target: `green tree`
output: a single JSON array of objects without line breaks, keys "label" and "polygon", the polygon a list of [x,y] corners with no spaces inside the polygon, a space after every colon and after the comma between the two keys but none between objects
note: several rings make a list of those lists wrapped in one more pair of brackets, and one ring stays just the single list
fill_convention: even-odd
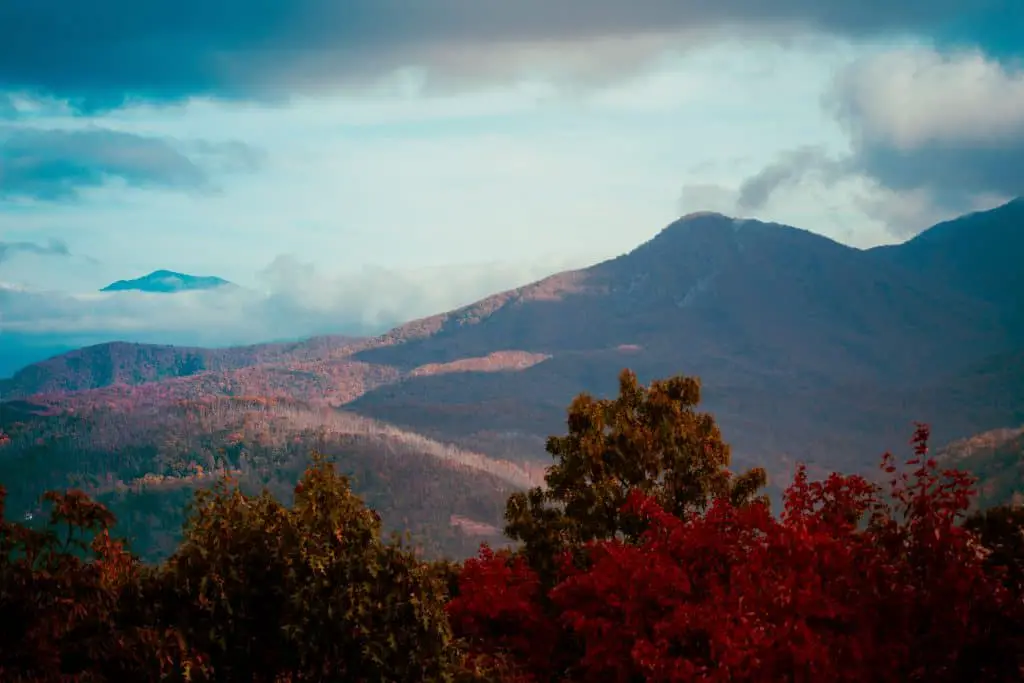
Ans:
[{"label": "green tree", "polygon": [[757,500],[767,505],[767,497],[757,495],[766,482],[765,470],[756,468],[735,477],[729,470],[730,452],[712,415],[694,410],[700,401],[700,380],[682,376],[654,382],[648,388],[639,384],[635,373],[625,369],[619,376],[619,397],[601,400],[582,393],[570,404],[567,421],[568,435],[548,438],[547,450],[555,460],[545,478],[547,486],[510,496],[506,511],[506,535],[525,544],[523,549],[535,570],[549,583],[555,575],[555,559],[563,549],[576,548],[589,541],[616,538],[634,542],[644,530],[641,518],[621,512],[630,491],[639,490],[653,497],[669,512],[680,517],[692,511],[703,511],[715,497],[726,497],[739,505]]},{"label": "green tree", "polygon": [[217,681],[338,680],[395,682],[451,679],[458,657],[444,613],[444,589],[433,571],[399,543],[381,541],[379,518],[350,490],[348,480],[335,472],[333,465],[318,457],[296,488],[292,509],[287,509],[266,492],[253,498],[224,482],[210,492],[199,493],[180,548],[168,561],[155,596],[168,623],[187,623],[195,646],[208,654]]}]

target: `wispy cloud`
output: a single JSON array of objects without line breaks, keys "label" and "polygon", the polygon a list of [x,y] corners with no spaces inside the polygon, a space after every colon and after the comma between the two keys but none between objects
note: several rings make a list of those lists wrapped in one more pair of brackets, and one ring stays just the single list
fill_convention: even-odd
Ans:
[{"label": "wispy cloud", "polygon": [[82,188],[101,186],[114,178],[131,186],[144,187],[155,186],[183,190],[209,190],[212,186],[208,168],[212,165],[228,169],[253,168],[259,160],[258,153],[241,143],[217,144],[201,141],[188,143],[94,127],[76,130],[48,129],[10,126],[0,130],[0,198],[28,198],[40,200],[61,200],[75,197]]},{"label": "wispy cloud", "polygon": [[48,242],[43,244],[28,241],[8,242],[0,241],[0,265],[14,254],[19,252],[47,256],[69,256],[70,252],[66,243],[60,240],[53,239]]},{"label": "wispy cloud", "polygon": [[773,194],[780,188],[788,184],[799,182],[812,173],[821,175],[824,183],[831,184],[844,175],[847,171],[845,163],[832,157],[820,146],[805,146],[784,152],[778,159],[743,181],[739,189],[737,200],[738,210],[742,212],[753,212],[763,209]]}]

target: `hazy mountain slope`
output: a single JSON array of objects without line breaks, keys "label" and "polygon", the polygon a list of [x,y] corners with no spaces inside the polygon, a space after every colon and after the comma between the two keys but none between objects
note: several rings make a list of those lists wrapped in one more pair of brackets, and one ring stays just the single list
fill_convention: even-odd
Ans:
[{"label": "hazy mountain slope", "polygon": [[74,350],[75,346],[55,337],[41,338],[37,335],[14,334],[0,330],[0,384],[19,370],[27,366]]},{"label": "hazy mountain slope", "polygon": [[307,362],[313,359],[328,359],[341,350],[357,342],[355,338],[339,336],[325,336],[298,342],[278,343],[216,349],[116,342],[100,344],[79,349],[24,367],[7,380],[0,380],[0,393],[7,398],[95,389],[118,384],[135,385],[211,372],[239,369],[261,364]]},{"label": "hazy mountain slope", "polygon": [[829,469],[858,470],[875,467],[883,451],[904,448],[917,420],[932,423],[938,443],[1024,419],[1024,398],[1020,389],[994,397],[988,392],[1000,390],[986,373],[964,373],[897,390],[870,383],[848,383],[817,386],[780,377],[753,376],[736,380],[715,379],[712,372],[695,373],[686,364],[668,368],[660,361],[653,363],[638,352],[563,354],[521,372],[501,375],[467,374],[408,379],[394,385],[381,385],[347,405],[346,409],[506,458],[543,458],[544,437],[565,431],[565,408],[574,395],[583,389],[602,396],[615,392],[617,372],[624,367],[633,368],[645,382],[677,372],[697,374],[704,378],[703,407],[716,415],[740,462],[765,464],[773,473],[788,472],[788,464],[800,459]]}]

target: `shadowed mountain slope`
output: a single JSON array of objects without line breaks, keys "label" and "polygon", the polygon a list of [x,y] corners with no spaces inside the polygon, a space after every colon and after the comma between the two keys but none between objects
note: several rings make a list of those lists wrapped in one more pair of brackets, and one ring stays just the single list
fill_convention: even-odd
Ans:
[{"label": "shadowed mountain slope", "polygon": [[1024,323],[1024,198],[1019,198],[992,210],[970,214],[935,226],[903,244],[875,248],[869,252],[876,258],[922,275],[931,286],[944,285],[998,307],[1017,324]]},{"label": "shadowed mountain slope", "polygon": [[697,214],[681,219],[629,254],[580,271],[567,272],[449,313],[409,324],[390,333],[387,345],[358,353],[357,359],[405,368],[481,355],[502,347],[549,354],[609,350],[623,345],[640,346],[639,354],[697,374],[782,375],[823,382],[850,380],[909,381],[940,365],[948,368],[1013,346],[998,309],[947,287],[929,284],[920,276],[813,233],[774,224],[735,220],[716,214]]}]

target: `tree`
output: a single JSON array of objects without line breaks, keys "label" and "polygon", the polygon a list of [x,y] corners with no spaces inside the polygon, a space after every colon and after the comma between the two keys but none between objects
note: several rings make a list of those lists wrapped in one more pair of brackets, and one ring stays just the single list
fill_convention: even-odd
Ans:
[{"label": "tree", "polygon": [[189,649],[179,631],[156,624],[146,617],[139,621],[125,618],[125,604],[136,604],[140,578],[138,561],[127,552],[122,542],[108,535],[115,517],[101,505],[93,502],[81,491],[49,492],[42,497],[51,508],[48,523],[40,530],[3,520],[6,491],[0,488],[0,680],[17,682],[69,680],[101,682],[179,680],[204,671],[203,659]]},{"label": "tree", "polygon": [[548,439],[547,450],[555,460],[545,476],[546,486],[510,496],[506,509],[506,535],[524,544],[515,556],[485,552],[479,558],[467,561],[459,582],[458,595],[447,608],[456,633],[468,641],[476,653],[488,658],[507,656],[522,674],[524,665],[536,680],[558,680],[580,660],[579,640],[558,617],[558,609],[549,600],[550,591],[568,570],[567,558],[584,567],[588,560],[585,545],[598,541],[639,542],[649,521],[624,507],[631,492],[641,491],[676,514],[705,510],[713,499],[722,498],[741,506],[756,502],[767,506],[767,499],[756,495],[766,482],[765,472],[757,468],[737,477],[729,473],[730,450],[712,416],[695,410],[700,400],[700,380],[679,376],[642,387],[632,371],[621,372],[617,399],[596,399],[586,394],[579,395],[568,408],[567,435]]},{"label": "tree", "polygon": [[901,472],[888,454],[882,461],[890,482],[886,494],[862,477],[835,475],[813,483],[802,466],[787,491],[782,516],[772,517],[767,506],[720,494],[679,514],[666,509],[661,500],[638,485],[628,495],[621,513],[641,519],[639,536],[594,537],[577,550],[566,549],[550,562],[560,567],[554,588],[542,591],[542,577],[518,555],[500,556],[486,551],[465,566],[457,598],[448,605],[453,625],[477,656],[511,659],[519,680],[632,683],[679,683],[692,681],[744,683],[839,681],[926,682],[1009,681],[1022,679],[1021,602],[988,567],[975,535],[960,524],[972,496],[970,477],[956,470],[941,470],[927,454],[928,428],[920,427],[914,437],[915,453]]},{"label": "tree", "polygon": [[548,438],[547,450],[555,460],[545,478],[547,486],[510,496],[506,511],[506,535],[521,542],[531,565],[549,586],[556,574],[554,559],[563,549],[576,548],[589,541],[618,538],[635,543],[644,529],[643,519],[622,509],[631,491],[638,490],[652,497],[669,513],[680,516],[694,510],[704,510],[715,497],[725,497],[739,506],[757,500],[767,505],[767,498],[756,495],[766,482],[765,470],[757,468],[735,477],[729,472],[730,452],[712,415],[694,410],[700,401],[700,380],[681,376],[652,383],[649,388],[640,385],[635,374],[626,369],[619,376],[619,396],[614,399],[596,399],[586,393],[578,396],[569,407],[566,436]]},{"label": "tree", "polygon": [[458,592],[449,601],[446,609],[454,631],[459,634],[471,653],[468,663],[481,665],[485,669],[500,669],[503,673],[502,680],[508,680],[529,671],[524,681],[555,679],[565,658],[560,624],[545,609],[543,589],[537,575],[521,555],[516,556],[507,550],[495,552],[483,544],[477,558],[467,559],[458,578]]},{"label": "tree", "polygon": [[218,681],[333,680],[386,681],[444,681],[452,678],[458,658],[443,609],[444,589],[434,572],[398,543],[380,540],[380,519],[351,492],[346,478],[337,474],[330,463],[318,458],[296,487],[293,508],[285,508],[267,493],[251,498],[224,482],[212,492],[200,494],[178,551],[169,559],[158,593],[152,598],[161,604],[163,622],[186,623],[197,647],[208,653]]}]

